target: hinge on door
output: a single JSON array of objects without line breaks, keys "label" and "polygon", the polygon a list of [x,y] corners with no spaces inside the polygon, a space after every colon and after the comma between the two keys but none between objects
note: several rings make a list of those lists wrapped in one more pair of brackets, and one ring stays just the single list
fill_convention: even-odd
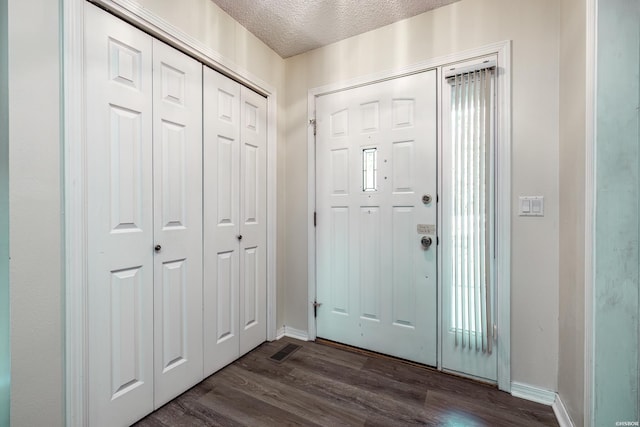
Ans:
[{"label": "hinge on door", "polygon": [[313,224],[315,228],[317,225],[317,212],[314,212],[313,217]]},{"label": "hinge on door", "polygon": [[315,299],[313,303],[314,313],[314,318],[318,317],[317,316],[317,311],[318,307],[322,305],[322,303],[318,303]]},{"label": "hinge on door", "polygon": [[309,122],[309,124],[313,126],[313,134],[315,137],[317,128],[316,125],[316,119],[310,119]]},{"label": "hinge on door", "polygon": [[497,333],[498,331],[497,324],[494,323],[493,326],[493,337],[494,341],[498,342],[497,341]]}]

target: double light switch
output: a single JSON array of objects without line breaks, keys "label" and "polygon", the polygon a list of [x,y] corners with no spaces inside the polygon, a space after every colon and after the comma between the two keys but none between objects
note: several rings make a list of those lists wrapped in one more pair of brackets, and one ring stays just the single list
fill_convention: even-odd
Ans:
[{"label": "double light switch", "polygon": [[519,216],[544,216],[544,196],[519,196]]}]

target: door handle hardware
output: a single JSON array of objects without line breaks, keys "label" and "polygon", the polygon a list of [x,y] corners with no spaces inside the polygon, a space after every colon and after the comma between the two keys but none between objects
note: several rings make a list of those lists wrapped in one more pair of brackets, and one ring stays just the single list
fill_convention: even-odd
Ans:
[{"label": "door handle hardware", "polygon": [[157,244],[154,248],[155,251],[158,252],[162,249],[161,245],[159,244]]},{"label": "door handle hardware", "polygon": [[428,194],[426,194],[422,196],[422,200],[423,204],[427,204],[431,203],[432,199],[432,196]]},{"label": "door handle hardware", "polygon": [[240,242],[242,240],[243,236],[241,235],[237,235],[237,238]]},{"label": "door handle hardware", "polygon": [[424,249],[429,249],[429,248],[432,244],[432,238],[427,236],[423,236],[421,239],[421,244]]}]

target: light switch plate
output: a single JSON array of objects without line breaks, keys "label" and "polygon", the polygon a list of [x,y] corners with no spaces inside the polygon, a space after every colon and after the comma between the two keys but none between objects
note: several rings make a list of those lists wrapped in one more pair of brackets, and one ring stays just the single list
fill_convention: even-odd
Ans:
[{"label": "light switch plate", "polygon": [[544,196],[519,196],[519,216],[544,216]]}]

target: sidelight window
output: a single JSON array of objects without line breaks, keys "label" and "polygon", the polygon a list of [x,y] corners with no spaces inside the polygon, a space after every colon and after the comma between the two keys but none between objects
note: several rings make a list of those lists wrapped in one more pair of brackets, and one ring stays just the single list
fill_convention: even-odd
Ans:
[{"label": "sidelight window", "polygon": [[450,154],[444,171],[448,185],[448,237],[445,252],[445,268],[449,269],[447,276],[451,279],[444,286],[450,286],[450,330],[455,336],[455,346],[492,353],[492,323],[491,266],[493,218],[493,173],[494,105],[494,67],[471,70],[448,77],[450,96],[449,110],[450,130],[447,150]]}]

